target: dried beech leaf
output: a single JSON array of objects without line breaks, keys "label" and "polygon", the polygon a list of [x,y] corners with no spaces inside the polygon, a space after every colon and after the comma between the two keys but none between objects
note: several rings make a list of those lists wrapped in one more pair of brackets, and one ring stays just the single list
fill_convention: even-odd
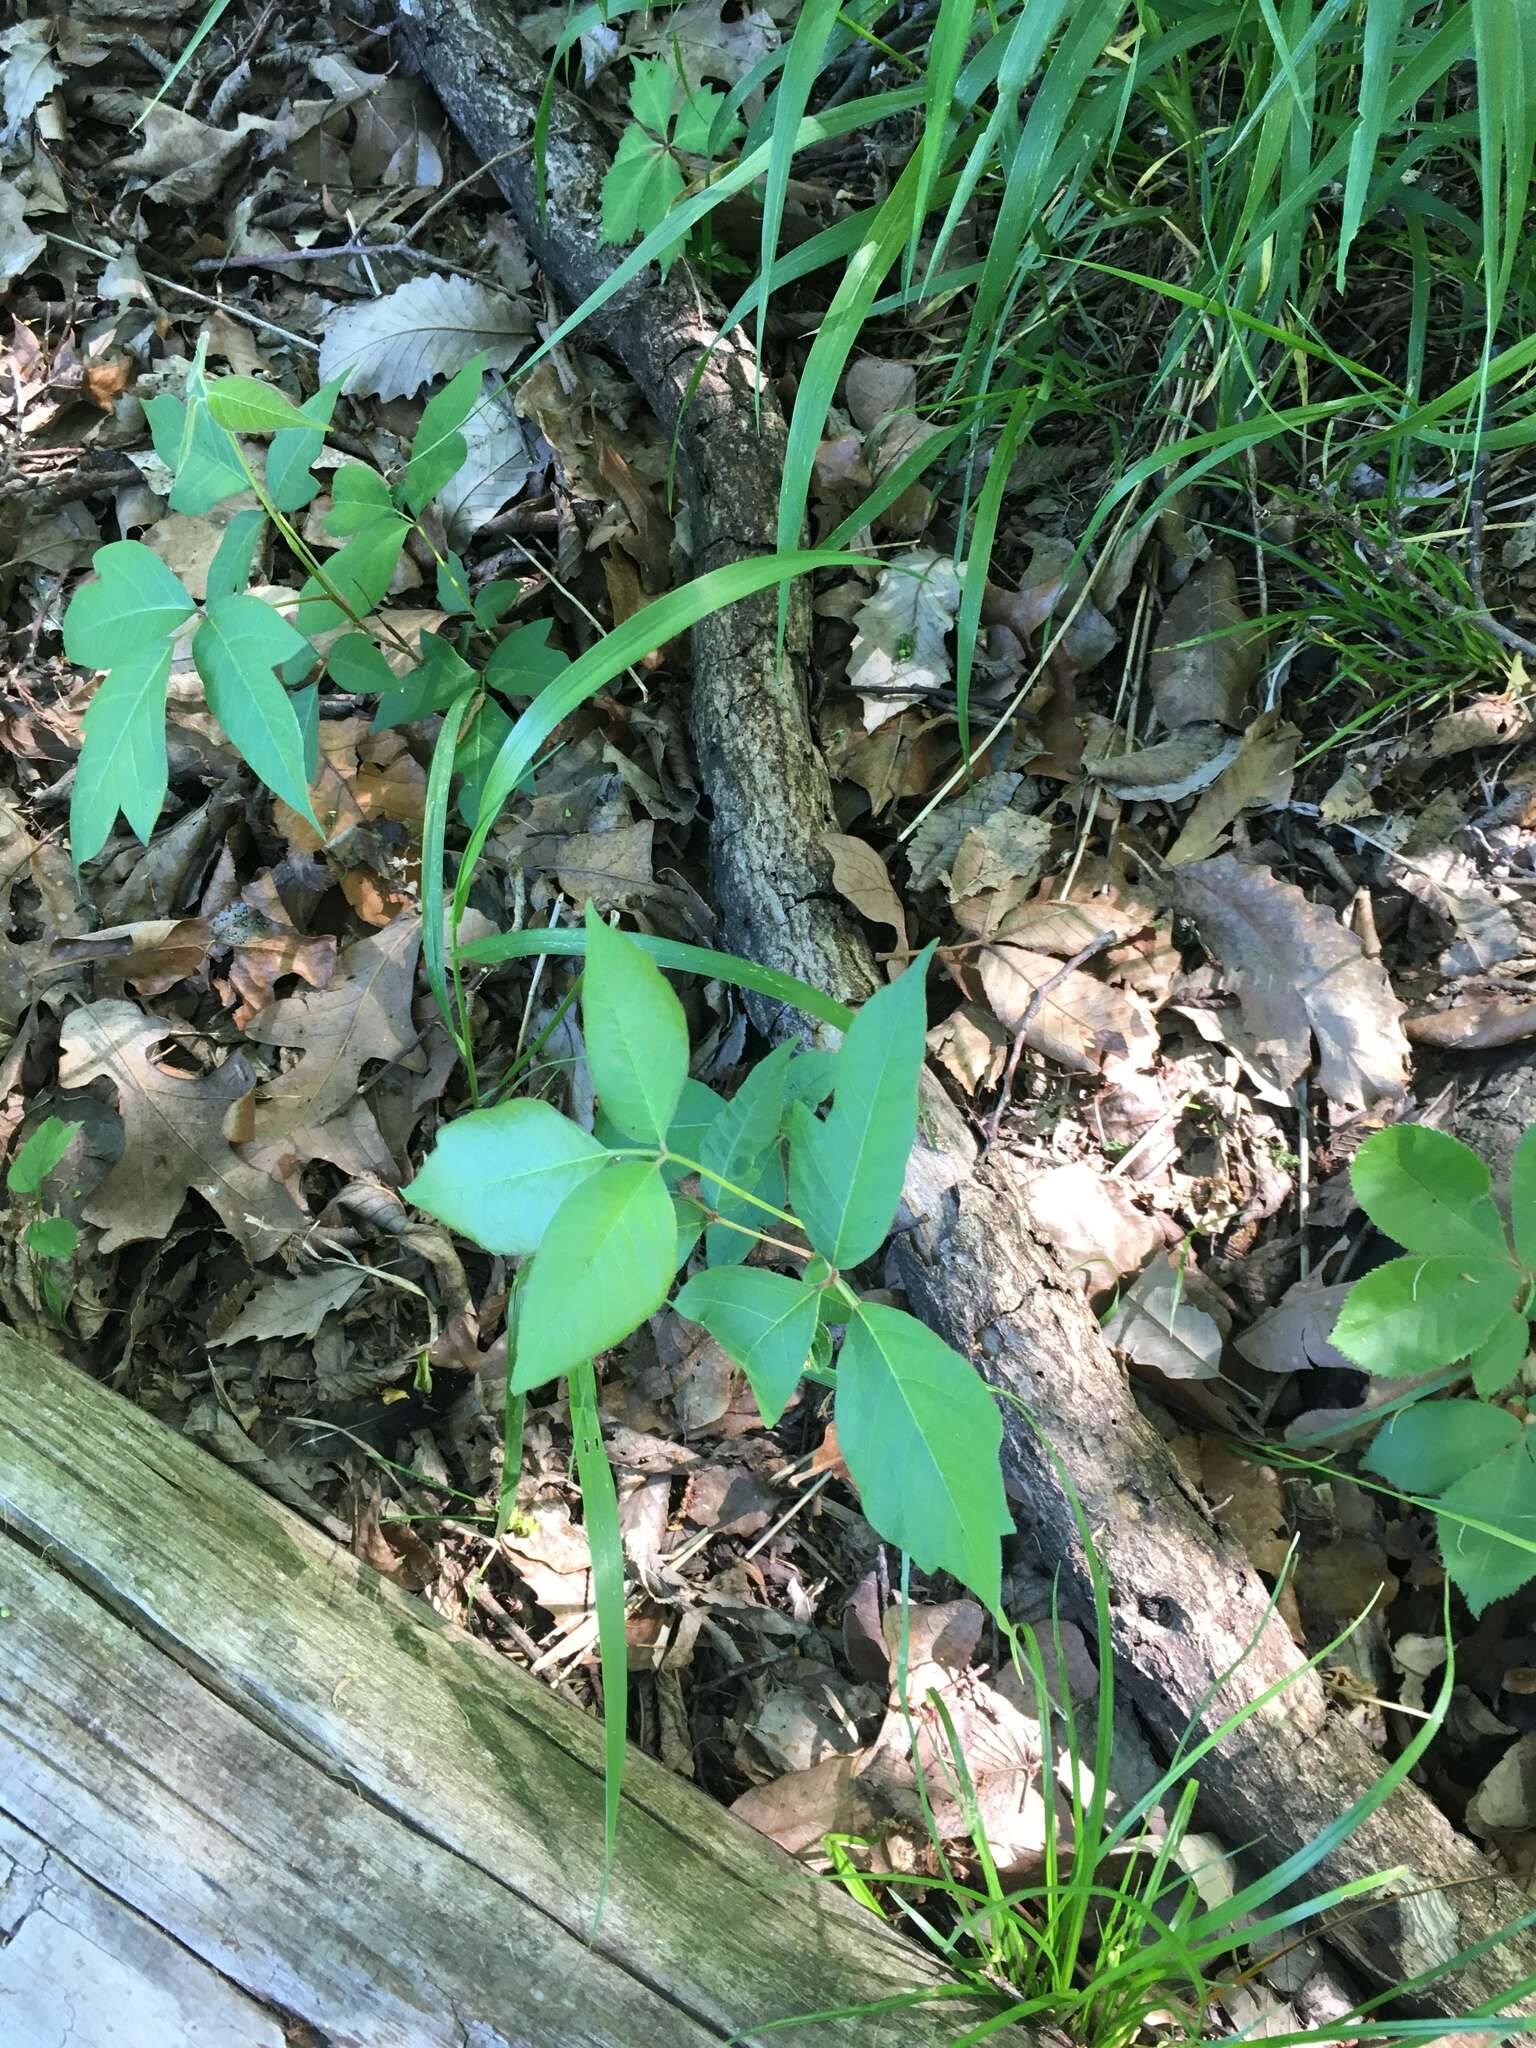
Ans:
[{"label": "dried beech leaf", "polygon": [[1238,998],[1247,1053],[1284,1088],[1307,1072],[1313,1038],[1318,1050],[1318,1080],[1329,1100],[1344,1108],[1357,1108],[1403,1089],[1408,1070],[1408,1045],[1403,1025],[1403,1007],[1379,961],[1366,957],[1359,939],[1327,907],[1311,903],[1299,888],[1280,882],[1270,871],[1226,855],[1172,872],[1176,904],[1195,922],[1205,948]]},{"label": "dried beech leaf", "polygon": [[1235,568],[1229,559],[1219,556],[1198,569],[1171,600],[1160,623],[1149,658],[1148,682],[1159,716],[1171,733],[1195,722],[1213,722],[1233,729],[1245,723],[1253,690],[1263,664],[1264,636],[1262,628],[1239,632],[1247,617],[1239,601]]},{"label": "dried beech leaf", "polygon": [[342,309],[332,320],[321,347],[320,371],[323,381],[345,376],[344,391],[388,398],[413,395],[425,383],[455,375],[483,350],[491,369],[508,368],[526,348],[532,330],[527,310],[518,302],[462,277],[430,274],[412,280],[384,296]]},{"label": "dried beech leaf", "polygon": [[871,922],[888,925],[895,934],[899,948],[905,950],[907,941],[904,911],[879,852],[865,842],[849,835],[830,833],[823,836],[823,845],[831,857],[833,886],[843,898]]},{"label": "dried beech leaf", "polygon": [[1010,806],[1025,778],[1013,771],[998,771],[979,777],[972,786],[931,813],[910,837],[908,852],[911,885],[915,890],[931,887],[946,874],[964,834],[999,811]]},{"label": "dried beech leaf", "polygon": [[[1036,1005],[1024,1036],[1027,1046],[1073,1071],[1090,1074],[1145,1067],[1155,1058],[1159,1038],[1146,1005],[1139,998],[1112,987],[1084,970],[1074,969],[1055,983]],[[998,944],[981,949],[978,965],[983,987],[994,1012],[1011,1033],[1020,1030],[1035,991],[1060,973],[1060,961],[1013,944]]]}]

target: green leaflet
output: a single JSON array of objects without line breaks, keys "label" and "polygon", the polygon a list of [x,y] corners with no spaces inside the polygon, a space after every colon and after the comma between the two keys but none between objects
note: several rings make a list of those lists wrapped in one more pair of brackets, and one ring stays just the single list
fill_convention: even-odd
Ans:
[{"label": "green leaflet", "polygon": [[204,683],[209,705],[244,759],[270,789],[319,830],[311,809],[308,788],[308,748],[298,709],[274,671],[297,656],[313,655],[307,643],[269,604],[246,594],[214,600],[193,641],[193,658]]},{"label": "green leaflet", "polygon": [[996,1402],[973,1368],[916,1319],[891,1307],[863,1302],[849,1322],[837,1368],[834,1407],[838,1443],[872,1527],[927,1571],[946,1570],[977,1595],[992,1613],[1001,1617],[1001,1537],[1012,1530],[999,1464],[1003,1426]]},{"label": "green leaflet", "polygon": [[361,695],[377,694],[395,688],[398,680],[382,653],[366,634],[354,632],[338,638],[331,646],[326,657],[327,670],[333,682],[339,689]]},{"label": "green leaflet", "polygon": [[490,687],[511,698],[534,698],[570,665],[567,657],[548,643],[552,625],[548,620],[536,620],[514,628],[495,648],[485,668],[485,680]]},{"label": "green leaflet", "polygon": [[1430,1254],[1502,1255],[1507,1249],[1503,1224],[1492,1198],[1489,1170],[1475,1152],[1445,1132],[1414,1124],[1398,1124],[1372,1134],[1361,1147],[1351,1167],[1351,1181],[1357,1202],[1378,1228],[1410,1252]]},{"label": "green leaflet", "polygon": [[411,455],[400,484],[400,499],[414,513],[419,513],[459,470],[466,458],[469,446],[460,430],[479,400],[487,353],[481,350],[426,404],[412,444]]},{"label": "green leaflet", "polygon": [[817,1328],[822,1291],[767,1268],[732,1266],[698,1273],[680,1291],[674,1304],[680,1314],[703,1326],[747,1375],[765,1425],[772,1428],[785,1410],[806,1365]]},{"label": "green leaflet", "polygon": [[27,1226],[24,1236],[26,1248],[37,1257],[58,1261],[69,1259],[78,1245],[79,1231],[76,1225],[65,1216],[57,1216],[33,1218]]},{"label": "green leaflet", "polygon": [[325,531],[338,536],[355,534],[383,520],[391,520],[399,515],[383,476],[364,464],[350,463],[335,471],[331,480],[331,505],[324,517]]},{"label": "green leaflet", "polygon": [[97,578],[78,587],[66,611],[63,623],[64,650],[71,661],[88,668],[104,670],[151,651],[158,656],[167,641],[197,608],[181,580],[148,548],[136,541],[117,541],[98,548],[92,562]]},{"label": "green leaflet", "polygon": [[237,434],[270,434],[286,429],[303,429],[306,421],[298,406],[276,387],[249,376],[234,375],[216,379],[207,386],[207,405],[215,424]]},{"label": "green leaflet", "polygon": [[[441,713],[476,682],[475,673],[446,638],[425,630],[419,635],[420,665],[399,678],[390,671],[384,684],[370,685],[381,690],[371,729],[378,732]],[[380,655],[379,663],[387,672],[388,666]]]},{"label": "green leaflet", "polygon": [[1366,1467],[1406,1493],[1436,1495],[1510,1446],[1520,1433],[1520,1424],[1508,1413],[1475,1400],[1454,1399],[1421,1403],[1396,1415],[1379,1430],[1364,1461]]},{"label": "green leaflet", "polygon": [[654,1162],[639,1159],[610,1166],[578,1185],[557,1210],[530,1265],[523,1288],[518,1354],[513,1374],[513,1392],[529,1392],[566,1373],[626,1338],[665,1301],[676,1269],[677,1224],[671,1199]]},{"label": "green leaflet", "polygon": [[1512,1382],[1525,1360],[1530,1344],[1529,1326],[1524,1316],[1516,1310],[1510,1310],[1496,1323],[1492,1332],[1466,1360],[1477,1393],[1486,1399],[1501,1393]]},{"label": "green leaflet", "polygon": [[140,840],[147,844],[164,802],[168,781],[165,736],[165,706],[172,656],[169,642],[144,650],[111,670],[96,690],[84,718],[84,736],[70,806],[71,853],[76,868],[100,853],[120,810]]},{"label": "green leaflet", "polygon": [[337,378],[324,385],[297,409],[301,420],[308,423],[275,433],[267,452],[266,483],[268,493],[279,512],[291,512],[306,507],[321,488],[312,468],[324,445],[324,429],[329,425],[345,378]]},{"label": "green leaflet", "polygon": [[401,1190],[403,1197],[489,1251],[517,1257],[537,1251],[549,1223],[566,1196],[608,1160],[604,1146],[542,1099],[522,1098],[467,1113],[443,1127],[417,1177]]},{"label": "green leaflet", "polygon": [[[393,512],[366,525],[325,563],[325,585],[316,576],[307,579],[301,591],[295,620],[303,634],[315,637],[352,621],[361,621],[374,611],[389,589],[410,524]],[[329,597],[327,586],[337,594],[340,604]]]},{"label": "green leaflet", "polygon": [[212,419],[199,377],[188,376],[188,402],[167,393],[150,399],[144,404],[155,452],[174,473],[175,482],[168,501],[171,510],[198,515],[250,488],[250,479],[233,436]]},{"label": "green leaflet", "polygon": [[1511,1172],[1511,1213],[1516,1253],[1523,1267],[1536,1271],[1536,1124],[1523,1134],[1515,1155]]},{"label": "green leaflet", "polygon": [[1370,1373],[1400,1376],[1430,1371],[1468,1356],[1487,1340],[1511,1306],[1520,1276],[1508,1259],[1457,1256],[1427,1257],[1410,1256],[1393,1260],[1365,1275],[1352,1289],[1335,1324],[1331,1341],[1345,1356]]},{"label": "green leaflet", "polygon": [[689,1054],[687,1026],[680,1002],[658,969],[628,937],[606,925],[589,901],[586,910],[587,963],[582,986],[583,1025],[593,1083],[607,1116],[628,1136],[647,1144],[663,1145],[687,1077]]},{"label": "green leaflet", "polygon": [[34,1128],[12,1158],[6,1173],[6,1187],[11,1194],[25,1198],[36,1197],[48,1177],[61,1162],[75,1136],[83,1127],[78,1121],[66,1121],[51,1114]]},{"label": "green leaflet", "polygon": [[838,1053],[832,1113],[822,1123],[801,1103],[793,1104],[785,1124],[790,1138],[790,1203],[816,1249],[836,1268],[850,1268],[872,1255],[886,1238],[897,1208],[916,1129],[918,1082],[924,1056],[927,1016],[924,980],[935,948],[931,943],[896,981],[874,995],[857,1014]]},{"label": "green leaflet", "polygon": [[[1480,1615],[1492,1601],[1517,1590],[1536,1574],[1536,1467],[1530,1455],[1528,1431],[1522,1430],[1520,1440],[1491,1461],[1460,1479],[1442,1494],[1436,1520],[1443,1560],[1450,1577],[1464,1595],[1474,1615]],[[1521,1540],[1512,1543],[1499,1531]]]},{"label": "green leaflet", "polygon": [[454,764],[458,784],[457,807],[462,821],[472,829],[477,822],[485,785],[500,749],[511,727],[511,720],[494,698],[485,695],[480,701],[456,749]]},{"label": "green leaflet", "polygon": [[206,593],[209,601],[245,592],[266,526],[266,514],[258,508],[241,510],[233,516],[210,565],[207,578]]},{"label": "green leaflet", "polygon": [[[779,1208],[785,1192],[776,1144],[784,1115],[788,1072],[796,1048],[786,1042],[755,1064],[732,1099],[715,1116],[700,1152],[692,1155],[712,1174]],[[701,1191],[705,1199],[723,1218],[755,1228],[771,1227],[773,1219],[749,1201],[706,1178]],[[715,1223],[707,1233],[709,1265],[718,1266],[745,1260],[754,1241],[739,1230]]]}]

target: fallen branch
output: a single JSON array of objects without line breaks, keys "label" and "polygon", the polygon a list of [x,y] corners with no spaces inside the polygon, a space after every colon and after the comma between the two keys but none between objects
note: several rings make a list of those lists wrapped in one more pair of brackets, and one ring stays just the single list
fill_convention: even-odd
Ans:
[{"label": "fallen branch", "polygon": [[[1071,1503],[1080,1499],[1112,1583],[1115,1655],[1121,1683],[1167,1754],[1189,1727],[1199,1740],[1286,1676],[1293,1681],[1203,1760],[1198,1773],[1214,1828],[1275,1864],[1307,1844],[1376,1783],[1382,1760],[1336,1715],[1279,1621],[1266,1622],[1267,1594],[1239,1549],[1222,1535],[1131,1397],[1123,1373],[1073,1281],[1031,1234],[1005,1165],[977,1170],[971,1134],[931,1075],[906,1200],[914,1222],[895,1240],[893,1266],[915,1309],[976,1362],[1005,1397],[1008,1477],[1030,1561],[1064,1565],[1068,1598],[1091,1619],[1087,1574]],[[808,607],[803,588],[792,601],[785,661],[775,660],[773,597],[734,606],[694,629],[692,722],[702,776],[715,808],[711,864],[729,946],[857,1004],[877,985],[873,956],[832,892],[823,836],[833,827],[830,781],[807,719]],[[786,429],[769,386],[754,420],[755,356],[741,331],[716,347],[689,408],[683,402],[721,315],[681,260],[664,279],[632,282],[592,319],[586,332],[622,362],[679,446],[698,570],[772,551]],[[1529,1904],[1415,1787],[1404,1786],[1333,1854],[1308,1888],[1402,1865],[1413,1874],[1401,1902],[1341,1926],[1338,1947],[1381,1981],[1399,1983],[1492,1936]],[[398,12],[404,39],[471,148],[489,158],[529,137],[547,69],[522,39],[507,0],[405,0]],[[527,155],[506,156],[494,176],[548,280],[572,306],[601,286],[613,265],[598,245],[606,149],[582,103],[557,88],[550,130],[547,219],[540,213]],[[1422,1995],[1426,2012],[1465,2012],[1536,1969],[1536,1936],[1524,1932]]]}]

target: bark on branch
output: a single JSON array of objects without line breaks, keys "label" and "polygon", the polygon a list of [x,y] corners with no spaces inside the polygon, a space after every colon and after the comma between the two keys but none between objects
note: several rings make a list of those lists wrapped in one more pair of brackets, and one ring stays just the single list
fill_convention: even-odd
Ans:
[{"label": "bark on branch", "polygon": [[[1255,1845],[1271,1865],[1298,1851],[1376,1783],[1382,1760],[1328,1705],[1278,1620],[1265,1625],[1266,1592],[1243,1555],[1217,1528],[1132,1400],[1122,1371],[1073,1282],[1031,1234],[1005,1170],[977,1172],[969,1131],[931,1076],[894,1268],[915,1309],[978,1365],[1005,1398],[1008,1476],[1021,1536],[1038,1562],[1065,1561],[1069,1596],[1089,1622],[1093,1612],[1071,1496],[1079,1498],[1111,1582],[1119,1680],[1167,1753],[1191,1724],[1197,1741],[1288,1675],[1293,1681],[1202,1761],[1199,1774],[1210,1820],[1230,1842]],[[823,836],[832,826],[831,788],[807,715],[808,611],[803,590],[792,605],[786,660],[774,659],[774,598],[738,605],[694,629],[692,722],[704,784],[713,802],[712,866],[729,946],[856,1003],[877,984],[869,949],[831,892]],[[773,550],[785,428],[770,387],[754,419],[755,355],[743,332],[716,347],[690,407],[683,400],[721,315],[681,260],[664,280],[636,281],[611,300],[587,330],[625,365],[668,432],[679,426],[682,470],[699,570]],[[1381,1981],[1400,1982],[1495,1934],[1529,1903],[1412,1785],[1401,1788],[1310,1880],[1310,1889],[1400,1865],[1414,1873],[1402,1902],[1341,1926],[1337,1946]],[[402,36],[470,147],[487,159],[528,139],[547,69],[521,38],[507,0],[397,0]],[[540,215],[528,153],[503,160],[493,174],[544,273],[572,307],[599,286],[615,265],[598,244],[606,144],[582,103],[557,88],[547,166],[548,216]],[[1426,2012],[1464,2012],[1536,1970],[1536,1936],[1525,1932],[1423,1996]]]}]

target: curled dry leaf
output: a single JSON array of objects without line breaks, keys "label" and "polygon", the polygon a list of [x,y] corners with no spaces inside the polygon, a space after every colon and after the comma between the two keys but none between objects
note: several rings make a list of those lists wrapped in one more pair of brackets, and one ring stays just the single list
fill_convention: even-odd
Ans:
[{"label": "curled dry leaf", "polygon": [[1295,760],[1301,736],[1296,727],[1282,721],[1277,711],[1268,711],[1255,720],[1243,736],[1240,750],[1200,799],[1165,858],[1173,866],[1207,859],[1216,853],[1235,819],[1248,809],[1283,809],[1290,801]]},{"label": "curled dry leaf", "polygon": [[1437,760],[1476,748],[1506,746],[1529,737],[1536,722],[1536,708],[1530,700],[1507,694],[1477,697],[1437,719],[1429,732],[1427,750],[1430,760]]},{"label": "curled dry leaf", "polygon": [[526,347],[532,328],[527,311],[518,301],[461,277],[429,274],[410,281],[384,296],[342,310],[331,321],[322,344],[320,371],[325,382],[343,376],[345,392],[389,398],[414,395],[426,382],[453,376],[483,350],[490,369],[507,368]]},{"label": "curled dry leaf", "polygon": [[61,1030],[60,1086],[77,1089],[103,1078],[115,1089],[124,1129],[123,1154],[84,1207],[84,1219],[101,1227],[103,1252],[135,1241],[167,1237],[189,1190],[201,1193],[254,1262],[269,1256],[308,1219],[281,1185],[240,1158],[225,1136],[226,1117],[255,1089],[260,1077],[245,1055],[237,1051],[214,1072],[194,1076],[165,1072],[151,1057],[179,1028],[120,999],[84,1005],[67,1018]]},{"label": "curled dry leaf", "polygon": [[1495,1049],[1536,1036],[1536,1001],[1506,996],[1491,996],[1442,1010],[1414,1015],[1405,1020],[1406,1035],[1412,1043],[1450,1051],[1481,1051]]},{"label": "curled dry leaf", "polygon": [[[1027,1046],[1075,1072],[1093,1074],[1148,1066],[1157,1053],[1158,1035],[1148,1007],[1139,997],[1115,988],[1080,968],[1063,974],[1058,960],[1010,942],[983,947],[977,961],[983,988],[994,1012],[1011,1033],[1024,1028]],[[1034,1007],[1026,1028],[1025,1018],[1036,991],[1053,982]]]},{"label": "curled dry leaf", "polygon": [[209,1346],[228,1346],[241,1341],[291,1337],[314,1337],[327,1315],[346,1306],[369,1275],[361,1268],[346,1265],[323,1267],[309,1273],[263,1282],[219,1334],[208,1336]]},{"label": "curled dry leaf", "polygon": [[1113,753],[1083,754],[1083,771],[1119,799],[1139,801],[1176,801],[1207,788],[1237,760],[1243,743],[1238,735],[1215,723],[1189,724],[1170,738],[1142,748]]},{"label": "curled dry leaf", "polygon": [[1278,1303],[1259,1318],[1234,1340],[1234,1347],[1243,1358],[1261,1370],[1279,1374],[1313,1367],[1332,1366],[1350,1369],[1350,1363],[1329,1341],[1332,1328],[1351,1288],[1349,1284],[1327,1285],[1309,1277],[1292,1285]]},{"label": "curled dry leaf", "polygon": [[1024,784],[1024,776],[1012,771],[995,771],[977,778],[973,785],[933,811],[913,833],[907,847],[911,886],[915,889],[929,888],[945,878],[964,835],[1010,805]]},{"label": "curled dry leaf", "polygon": [[866,730],[875,731],[913,698],[945,687],[953,675],[946,644],[960,599],[960,575],[953,560],[930,549],[914,549],[881,575],[875,593],[858,609],[848,678],[850,687],[861,694],[878,692],[863,707]]},{"label": "curled dry leaf", "polygon": [[1173,871],[1175,902],[1195,923],[1204,946],[1239,1000],[1246,1055],[1285,1089],[1308,1070],[1313,1039],[1318,1049],[1318,1080],[1330,1101],[1351,1110],[1403,1090],[1408,1071],[1408,1045],[1403,1026],[1403,1009],[1380,962],[1366,956],[1360,940],[1327,907],[1311,903],[1299,888],[1280,882],[1271,871],[1226,855]]},{"label": "curled dry leaf", "polygon": [[1091,1299],[1101,1299],[1127,1277],[1140,1272],[1164,1243],[1164,1233],[1157,1221],[1140,1210],[1121,1181],[1109,1179],[1086,1162],[1073,1162],[1028,1175],[1023,1182],[1023,1202],[1035,1234],[1052,1243]]},{"label": "curled dry leaf", "polygon": [[1252,694],[1263,664],[1264,629],[1250,626],[1238,596],[1236,573],[1230,559],[1215,558],[1196,571],[1171,600],[1158,627],[1149,659],[1148,684],[1160,717],[1171,733],[1196,722],[1242,727],[1249,713]]},{"label": "curled dry leaf", "polygon": [[916,372],[910,365],[863,356],[855,359],[845,376],[844,397],[850,414],[862,434],[870,433],[882,418],[910,406],[916,393]]}]

